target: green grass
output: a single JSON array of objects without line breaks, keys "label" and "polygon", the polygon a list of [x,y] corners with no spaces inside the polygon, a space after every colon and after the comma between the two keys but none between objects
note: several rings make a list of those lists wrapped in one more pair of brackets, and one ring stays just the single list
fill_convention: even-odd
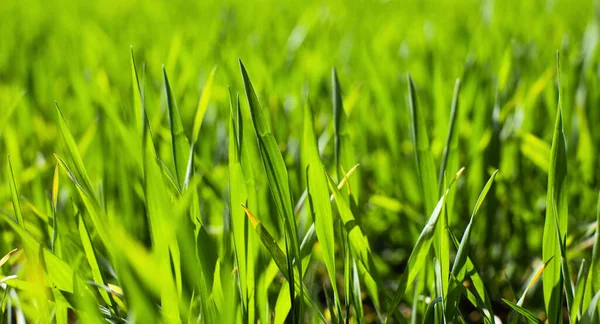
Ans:
[{"label": "green grass", "polygon": [[28,0],[3,2],[0,11],[0,256],[0,316],[3,322],[163,323],[314,323],[490,323],[597,323],[600,319],[600,222],[599,121],[598,43],[600,8],[594,1],[334,1],[282,2],[267,0],[250,3],[235,1],[171,2],[108,1],[86,4],[71,0],[56,3]]}]

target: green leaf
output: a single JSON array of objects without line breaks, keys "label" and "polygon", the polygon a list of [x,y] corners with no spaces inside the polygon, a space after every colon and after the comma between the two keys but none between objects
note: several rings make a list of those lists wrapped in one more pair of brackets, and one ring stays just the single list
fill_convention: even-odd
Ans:
[{"label": "green leaf", "polygon": [[[543,282],[544,300],[548,317],[549,324],[561,323],[562,314],[562,309],[563,283],[561,273],[561,265],[562,263],[560,238],[557,235],[557,228],[563,236],[567,234],[567,221],[568,216],[566,179],[567,171],[566,141],[563,129],[562,108],[562,103],[560,87],[560,67],[558,53],[557,54],[557,79],[559,86],[558,105],[552,143],[548,177],[548,182],[546,204],[546,214],[544,226],[543,237],[542,259],[547,260],[552,257],[556,257],[558,262],[550,263],[545,271],[543,278]],[[556,209],[557,214],[555,219],[554,212]]]},{"label": "green leaf", "polygon": [[9,179],[10,187],[10,191],[12,202],[14,212],[17,219],[18,224],[24,227],[24,221],[22,213],[19,199],[19,195],[14,174],[10,157],[10,155],[7,156],[8,164],[8,173],[10,177]]},{"label": "green leaf", "polygon": [[591,283],[592,291],[600,291],[600,192],[599,194],[597,205],[596,218],[596,225],[592,255],[591,268]]},{"label": "green leaf", "polygon": [[519,314],[523,316],[527,321],[529,323],[536,323],[534,324],[540,323],[540,320],[530,311],[506,299],[502,298],[503,301],[510,307]]},{"label": "green leaf", "polygon": [[190,151],[190,145],[184,131],[177,105],[173,96],[171,88],[164,65],[163,65],[163,73],[166,95],[172,146],[172,153],[175,169],[175,174],[178,181],[178,185],[180,190],[184,187]]},{"label": "green leaf", "polygon": [[577,277],[577,281],[572,306],[570,310],[570,323],[576,323],[581,318],[581,314],[587,283],[588,274],[589,266],[584,258],[581,262],[580,268]]},{"label": "green leaf", "polygon": [[440,198],[427,223],[420,235],[409,257],[405,271],[402,275],[394,298],[388,309],[388,319],[393,313],[397,311],[397,307],[401,301],[406,291],[414,281],[417,275],[425,265],[427,257],[429,253],[440,214],[447,194],[449,190],[464,171],[464,168],[459,170],[442,197]]},{"label": "green leaf", "polygon": [[[241,60],[239,62],[249,106],[253,124],[258,142],[259,150],[268,180],[269,187],[274,199],[277,210],[285,225],[287,258],[288,267],[290,282],[290,295],[294,296],[294,287],[293,282],[295,277],[293,273],[293,264],[295,263],[299,278],[303,278],[297,228],[292,203],[287,170],[277,142],[272,134],[268,123],[249,77]],[[292,298],[292,310],[296,312],[295,321],[302,317],[302,304],[299,304],[297,311]],[[300,294],[300,299],[302,300],[303,291],[301,289]]]},{"label": "green leaf", "polygon": [[442,187],[443,177],[446,171],[446,168],[452,143],[456,138],[454,129],[456,125],[456,118],[458,114],[459,100],[460,85],[461,85],[460,79],[456,79],[451,109],[450,120],[446,142],[443,153],[440,168],[438,179],[438,187]]},{"label": "green leaf", "polygon": [[579,324],[589,324],[598,323],[598,316],[597,312],[598,306],[598,302],[600,299],[600,291],[598,291],[594,296],[590,302],[587,310],[586,311],[583,315]]},{"label": "green leaf", "polygon": [[[78,223],[78,228],[84,252],[92,271],[92,277],[96,283],[105,286],[106,282],[99,267],[91,238],[83,217],[79,214]],[[107,291],[103,289],[98,289],[99,292],[106,304],[112,306],[112,303]]]},{"label": "green leaf", "polygon": [[335,245],[333,216],[329,196],[329,191],[324,167],[319,154],[314,126],[312,110],[308,103],[308,99],[305,99],[304,106],[304,127],[303,150],[303,156],[307,158],[308,162],[305,166],[306,172],[308,192],[308,199],[315,226],[316,235],[322,247],[326,266],[334,294],[335,303],[337,308],[341,310],[339,295],[337,290],[335,260]]},{"label": "green leaf", "polygon": [[498,169],[492,175],[484,187],[479,196],[473,210],[471,217],[463,235],[461,242],[459,246],[451,272],[457,279],[459,274],[465,266],[467,258],[470,245],[471,234],[474,218],[482,204],[489,191],[498,172]]}]

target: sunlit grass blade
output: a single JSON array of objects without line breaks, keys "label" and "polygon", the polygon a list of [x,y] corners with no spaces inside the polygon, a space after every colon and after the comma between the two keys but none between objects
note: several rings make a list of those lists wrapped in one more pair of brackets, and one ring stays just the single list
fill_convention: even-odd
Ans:
[{"label": "sunlit grass blade", "polygon": [[460,79],[456,79],[455,85],[451,108],[449,128],[448,127],[448,132],[440,166],[439,174],[438,179],[438,187],[441,187],[442,185],[444,173],[447,171],[446,168],[450,151],[450,149],[455,137],[455,133],[456,119],[458,114],[460,85],[461,84]]},{"label": "sunlit grass blade", "polygon": [[21,208],[20,203],[19,194],[17,186],[10,157],[10,154],[7,158],[8,162],[7,166],[9,178],[10,187],[10,191],[12,202],[13,208],[16,218],[18,222],[21,226],[25,226]]},{"label": "sunlit grass blade", "polygon": [[[557,262],[550,263],[544,273],[543,282],[544,300],[548,317],[549,324],[559,323],[562,315],[562,307],[563,285],[561,273],[561,250],[560,239],[557,235],[557,227],[561,234],[566,235],[567,231],[567,188],[566,183],[567,167],[566,142],[563,129],[562,106],[560,75],[560,62],[558,52],[557,53],[557,81],[559,90],[558,95],[558,105],[551,149],[551,154],[549,164],[548,182],[546,204],[546,214],[544,226],[543,237],[542,259],[547,260],[552,257],[557,258]],[[554,214],[555,207],[557,213],[556,220]]]},{"label": "sunlit grass blade", "polygon": [[468,252],[470,246],[471,234],[474,218],[477,214],[485,198],[491,187],[498,172],[497,169],[492,175],[486,184],[481,192],[475,205],[470,219],[466,229],[465,230],[456,254],[455,261],[453,265],[451,273],[455,276],[458,277],[459,274],[463,269],[466,263]]},{"label": "sunlit grass blade", "polygon": [[197,143],[200,129],[212,95],[214,84],[215,77],[217,70],[216,65],[211,71],[202,91],[201,97],[198,103],[195,114],[193,127],[192,138],[192,143]]},{"label": "sunlit grass blade", "polygon": [[[344,174],[342,170],[356,163],[353,149],[348,129],[348,123],[346,113],[343,106],[342,91],[337,74],[337,70],[333,67],[332,72],[332,99],[333,107],[334,129],[334,161],[336,169],[336,174],[338,182]],[[358,199],[359,193],[358,177],[354,177],[351,181],[350,186],[354,188],[354,200]]]},{"label": "sunlit grass blade", "polygon": [[[318,310],[311,299],[306,290],[307,290],[302,281],[297,278],[291,280],[286,276],[289,275],[287,258],[273,237],[251,211],[244,206],[241,206],[245,209],[246,214],[249,219],[252,226],[258,235],[261,241],[265,246],[271,255],[275,263],[288,282],[294,283],[296,293],[301,296],[302,300],[314,310],[317,311],[322,320],[326,322],[324,316]],[[298,277],[297,271],[294,276]],[[299,293],[304,290],[303,294]],[[290,297],[292,301],[294,299]]]},{"label": "sunlit grass blade", "polygon": [[[78,221],[78,228],[84,252],[88,262],[92,271],[92,277],[96,283],[102,285],[106,285],[106,282],[103,276],[98,263],[91,238],[84,220],[80,214]],[[104,302],[110,306],[112,306],[112,302],[107,291],[100,289],[98,290],[104,301]]]},{"label": "sunlit grass blade", "polygon": [[51,246],[51,250],[56,253],[55,248],[56,243],[58,234],[57,210],[58,193],[59,185],[59,164],[57,163],[55,167],[53,179],[52,194],[51,202],[52,204],[51,209],[52,207],[52,214],[53,218],[52,229]]},{"label": "sunlit grass blade", "polygon": [[599,194],[597,205],[596,216],[596,227],[594,237],[594,241],[592,254],[591,269],[591,285],[592,291],[600,291],[600,192]]},{"label": "sunlit grass blade", "polygon": [[533,323],[537,324],[541,321],[530,311],[506,299],[502,298],[503,301],[511,308],[516,312],[521,315],[526,319],[528,323]]},{"label": "sunlit grass blade", "polygon": [[[293,265],[295,264],[300,280],[302,277],[302,267],[299,248],[300,244],[298,237],[297,227],[292,205],[288,174],[285,164],[277,143],[271,132],[269,125],[252,84],[244,66],[240,59],[239,63],[242,75],[253,124],[258,142],[259,150],[268,180],[270,190],[273,196],[278,212],[284,223],[286,238],[287,259],[290,282],[290,293],[292,301],[292,309],[295,313],[294,322],[302,318],[302,303],[299,304],[297,310],[293,300],[294,292],[294,287],[293,282],[295,277],[293,273]],[[299,290],[300,300],[302,300],[303,291]]]},{"label": "sunlit grass blade", "polygon": [[75,176],[78,180],[83,191],[83,192],[91,198],[96,199],[95,197],[93,188],[75,141],[68,126],[64,114],[56,102],[56,107],[59,117],[59,124],[64,141],[66,145],[68,155],[70,156],[74,164],[75,170]]},{"label": "sunlit grass blade", "polygon": [[144,119],[145,117],[144,96],[143,91],[138,75],[136,63],[133,50],[133,45],[130,48],[130,58],[131,74],[133,89],[134,114],[135,116],[136,128],[140,137],[141,138],[144,131],[145,123]]},{"label": "sunlit grass blade", "polygon": [[581,262],[580,268],[577,277],[574,296],[569,318],[571,323],[575,323],[581,318],[581,314],[583,303],[584,296],[585,296],[588,278],[588,274],[589,266],[585,258]]},{"label": "sunlit grass blade", "polygon": [[308,163],[305,167],[307,180],[309,206],[314,220],[316,234],[318,239],[321,244],[325,259],[325,263],[334,294],[334,302],[339,311],[341,309],[339,296],[336,281],[334,228],[333,215],[329,198],[329,191],[324,167],[319,155],[317,143],[317,139],[314,128],[313,114],[307,98],[304,103],[304,126],[303,149],[303,156],[307,159]]},{"label": "sunlit grass blade", "polygon": [[184,185],[190,151],[190,145],[184,131],[179,112],[166,72],[164,65],[163,67],[163,74],[166,96],[168,112],[171,137],[172,153],[174,164],[176,177],[178,181],[178,187],[181,189]]},{"label": "sunlit grass blade", "polygon": [[240,144],[238,141],[238,129],[235,125],[234,114],[238,115],[238,107],[234,107],[233,99],[230,93],[230,114],[231,112],[229,127],[229,180],[231,217],[233,232],[233,238],[236,262],[238,269],[240,283],[241,295],[245,310],[249,307],[248,302],[247,275],[247,271],[252,271],[251,264],[248,264],[247,255],[247,251],[250,247],[247,244],[248,227],[245,212],[241,205],[247,203],[246,183],[242,169],[240,157]]},{"label": "sunlit grass blade", "polygon": [[598,303],[600,299],[600,291],[598,291],[591,300],[589,304],[588,308],[584,314],[579,322],[579,324],[589,324],[598,323],[598,315],[599,317],[598,310]]},{"label": "sunlit grass blade", "polygon": [[440,216],[445,199],[448,192],[458,178],[462,175],[464,168],[461,168],[457,173],[450,183],[444,194],[439,200],[428,221],[421,233],[409,257],[406,268],[400,280],[399,284],[392,302],[388,308],[388,319],[398,309],[396,309],[409,286],[413,283],[417,275],[425,265],[427,257],[429,253],[438,221]]}]

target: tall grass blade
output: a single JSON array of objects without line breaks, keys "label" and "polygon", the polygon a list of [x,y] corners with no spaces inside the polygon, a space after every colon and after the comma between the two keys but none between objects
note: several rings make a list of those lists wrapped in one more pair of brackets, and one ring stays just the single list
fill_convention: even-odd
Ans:
[{"label": "tall grass blade", "polygon": [[[557,51],[557,81],[559,89],[558,102],[554,132],[551,149],[551,155],[548,178],[548,182],[546,204],[546,214],[544,226],[542,256],[543,260],[547,260],[552,257],[556,258],[558,262],[549,263],[547,268],[544,273],[543,282],[544,300],[549,323],[553,324],[562,322],[562,307],[563,285],[561,270],[562,259],[561,254],[561,238],[557,237],[557,228],[564,236],[567,232],[567,188],[566,183],[567,167],[566,142],[563,128],[561,88],[560,83],[560,63]],[[555,207],[557,212],[555,220],[554,212]]]}]

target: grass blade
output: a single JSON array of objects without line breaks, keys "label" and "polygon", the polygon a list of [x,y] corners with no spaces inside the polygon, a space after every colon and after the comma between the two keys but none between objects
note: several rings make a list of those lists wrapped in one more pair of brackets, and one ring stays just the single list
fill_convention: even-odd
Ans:
[{"label": "grass blade", "polygon": [[163,65],[163,74],[167,103],[172,146],[172,153],[175,169],[175,174],[178,181],[178,185],[180,190],[183,188],[186,177],[187,168],[190,151],[190,145],[184,131],[177,105],[173,96],[171,88],[164,65]]},{"label": "grass blade", "polygon": [[24,227],[24,220],[21,209],[18,190],[15,179],[11,161],[10,155],[7,156],[8,164],[8,173],[10,177],[9,179],[10,187],[10,191],[12,202],[13,208],[18,224]]},{"label": "grass blade", "polygon": [[[299,242],[296,222],[294,216],[287,170],[277,142],[272,134],[268,123],[249,77],[241,60],[239,62],[252,119],[259,146],[259,150],[268,180],[270,190],[273,196],[278,212],[285,226],[288,267],[290,282],[290,293],[292,301],[292,311],[297,312],[294,318],[295,322],[302,318],[302,304],[300,303],[297,310],[293,302],[294,290],[293,282],[295,277],[293,267],[294,262],[300,279],[302,278],[302,265],[300,255]],[[303,290],[299,291],[301,301],[302,300]]]},{"label": "grass blade", "polygon": [[[548,260],[552,257],[557,258],[557,262],[548,264],[548,266],[543,277],[543,282],[544,298],[549,324],[559,323],[562,316],[562,306],[563,284],[561,274],[561,265],[562,263],[560,237],[557,237],[557,229],[565,236],[567,232],[567,192],[566,181],[567,167],[566,142],[563,128],[562,109],[560,85],[560,66],[558,52],[557,54],[557,80],[559,87],[558,105],[552,143],[548,177],[548,183],[546,203],[546,215],[543,234],[543,239],[542,260]],[[557,213],[555,221],[554,208],[556,208]]]}]

